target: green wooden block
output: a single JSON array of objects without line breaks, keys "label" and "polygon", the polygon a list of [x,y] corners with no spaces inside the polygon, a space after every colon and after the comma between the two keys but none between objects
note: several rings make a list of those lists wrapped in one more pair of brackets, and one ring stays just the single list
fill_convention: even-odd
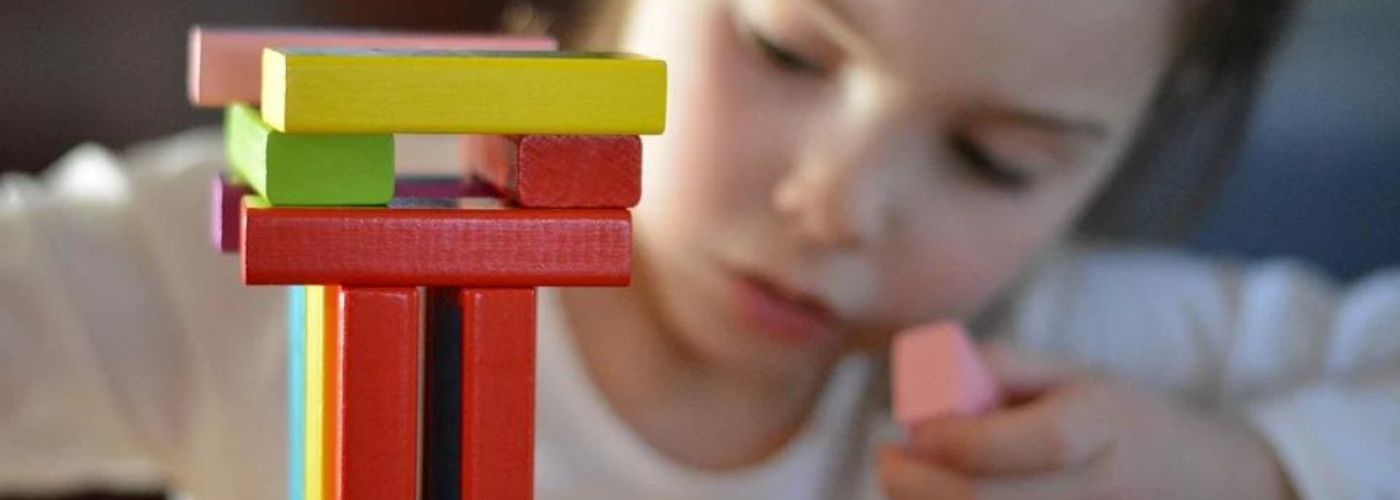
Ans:
[{"label": "green wooden block", "polygon": [[263,121],[259,112],[246,105],[236,104],[226,109],[225,131],[227,154],[233,172],[269,202],[277,206],[314,206],[385,205],[392,199],[394,191],[394,143],[392,134],[354,135],[303,135],[278,132]]},{"label": "green wooden block", "polygon": [[262,197],[257,195],[245,195],[242,202],[244,207],[251,209],[262,209],[271,208],[274,206]]}]

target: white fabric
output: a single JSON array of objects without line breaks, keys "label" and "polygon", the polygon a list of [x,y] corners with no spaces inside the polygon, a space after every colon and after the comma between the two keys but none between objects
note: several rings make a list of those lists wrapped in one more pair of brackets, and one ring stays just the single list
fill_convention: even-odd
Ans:
[{"label": "white fabric", "polygon": [[[284,295],[281,289],[241,287],[235,257],[215,254],[207,242],[207,184],[223,159],[217,134],[200,131],[117,156],[95,146],[79,147],[41,180],[9,175],[0,186],[0,492],[52,491],[87,486],[135,487],[167,482],[201,500],[282,498],[284,490]],[[1160,251],[1095,250],[1056,257],[1031,281],[1000,335],[1020,345],[1064,354],[1205,406],[1241,413],[1270,441],[1307,499],[1400,499],[1400,273],[1377,274],[1360,284],[1342,290],[1305,268],[1282,261],[1238,269]],[[811,421],[794,443],[767,463],[735,474],[697,471],[663,457],[625,427],[596,392],[575,353],[552,292],[543,293],[541,305],[537,487],[541,500],[641,498],[678,499],[761,499],[880,498],[872,473],[872,446],[898,436],[883,409],[869,406],[882,372],[869,360],[853,359],[841,364]]]}]

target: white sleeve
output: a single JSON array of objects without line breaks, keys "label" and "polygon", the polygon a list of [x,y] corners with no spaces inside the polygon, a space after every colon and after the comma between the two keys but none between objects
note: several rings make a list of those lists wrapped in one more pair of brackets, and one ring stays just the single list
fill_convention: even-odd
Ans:
[{"label": "white sleeve", "polygon": [[1335,499],[1400,499],[1400,271],[1371,278],[1334,303],[1330,342],[1319,342],[1313,357],[1321,360],[1308,367],[1317,382],[1292,390],[1276,390],[1247,408],[1249,418],[1272,445],[1290,473],[1300,497],[1310,500]]},{"label": "white sleeve", "polygon": [[1090,251],[1054,261],[1029,287],[1014,316],[1009,334],[1019,344],[1063,354],[1195,402],[1245,415],[1274,448],[1302,496],[1310,500],[1400,498],[1400,272],[1380,273],[1345,290],[1299,264],[1277,261],[1240,269],[1171,253]]},{"label": "white sleeve", "polygon": [[122,159],[97,146],[81,146],[69,154],[42,179],[10,174],[0,182],[0,493],[52,492],[85,487],[115,488],[165,486],[187,491],[203,500],[280,497],[283,479],[283,309],[277,289],[244,289],[238,277],[237,259],[215,254],[207,242],[208,183],[222,156],[216,136],[190,134],[138,149]]}]

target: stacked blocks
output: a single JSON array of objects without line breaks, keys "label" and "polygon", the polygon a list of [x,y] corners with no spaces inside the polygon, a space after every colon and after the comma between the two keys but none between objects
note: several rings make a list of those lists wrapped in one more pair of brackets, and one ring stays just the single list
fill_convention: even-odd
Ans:
[{"label": "stacked blocks", "polygon": [[[573,207],[604,207],[633,206],[640,201],[641,187],[636,181],[640,176],[641,140],[635,136],[467,136],[464,140],[465,160],[480,178],[508,196],[521,206],[550,208]],[[586,184],[570,182],[574,175],[591,180]]]},{"label": "stacked blocks", "polygon": [[[415,499],[525,500],[532,497],[536,286],[624,286],[631,280],[631,209],[640,198],[641,133],[659,133],[665,121],[665,64],[629,54],[557,54],[549,40],[316,32],[196,29],[191,35],[191,99],[199,106],[225,106],[229,171],[215,180],[215,243],[241,255],[245,284],[293,286],[289,295],[289,498],[310,500]],[[463,178],[394,178],[393,133],[473,134]],[[260,81],[249,89],[247,59],[261,53]],[[497,193],[501,199],[469,199],[468,193]]]},{"label": "stacked blocks", "polygon": [[554,134],[575,135],[660,133],[665,125],[665,65],[661,61],[623,54],[534,52],[490,52],[312,49],[268,49],[263,56],[262,116],[277,130],[292,133],[397,133]]},{"label": "stacked blocks", "polygon": [[245,181],[268,202],[280,206],[385,205],[394,195],[394,144],[392,134],[354,135],[310,135],[286,134],[275,130],[265,123],[258,112],[247,105],[235,104],[227,109],[225,126],[229,164],[238,178]]}]

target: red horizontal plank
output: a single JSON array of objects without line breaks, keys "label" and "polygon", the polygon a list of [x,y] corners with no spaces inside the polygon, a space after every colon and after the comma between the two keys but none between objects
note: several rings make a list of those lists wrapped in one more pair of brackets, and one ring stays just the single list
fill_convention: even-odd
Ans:
[{"label": "red horizontal plank", "polygon": [[520,206],[559,208],[626,208],[635,206],[640,201],[642,144],[638,136],[571,136],[549,135],[501,136],[465,136],[464,145],[466,165],[475,175],[491,184]]},{"label": "red horizontal plank", "polygon": [[[211,237],[215,249],[223,253],[236,254],[240,248],[240,206],[242,198],[253,193],[252,187],[234,181],[230,173],[220,172],[213,178],[211,202]],[[401,198],[454,198],[464,196],[497,196],[495,189],[479,180],[459,177],[409,176],[401,176],[396,179],[395,196]]]},{"label": "red horizontal plank", "polygon": [[333,498],[339,500],[416,500],[418,479],[418,409],[421,300],[418,288],[371,288],[347,287],[340,290],[336,307],[337,347],[334,401],[337,410],[329,416],[336,421],[329,436],[333,461],[328,464],[333,482]]},{"label": "red horizontal plank", "polygon": [[631,259],[631,214],[622,209],[330,208],[266,208],[245,202],[243,212],[242,260],[244,283],[255,285],[331,284],[373,286],[455,286],[496,287],[574,286],[626,286],[630,281]]}]

